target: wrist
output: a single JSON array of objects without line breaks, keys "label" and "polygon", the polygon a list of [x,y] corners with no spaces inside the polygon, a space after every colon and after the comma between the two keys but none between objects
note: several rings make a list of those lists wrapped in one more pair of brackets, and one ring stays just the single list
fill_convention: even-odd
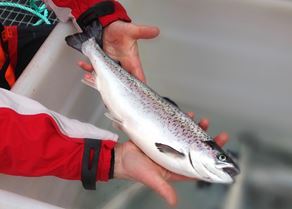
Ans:
[{"label": "wrist", "polygon": [[118,20],[126,21],[127,22],[131,22],[131,20],[128,16],[126,11],[123,7],[119,2],[115,1],[107,0],[109,1],[103,1],[96,4],[92,6],[76,18],[77,20],[78,25],[83,29],[88,25],[97,20],[104,28],[113,22],[114,22]]},{"label": "wrist", "polygon": [[101,143],[101,147],[98,165],[97,172],[96,180],[99,181],[107,181],[111,178],[112,178],[114,170],[115,161],[114,159],[116,154],[114,150],[114,148],[116,144],[117,143],[111,140],[102,140]]},{"label": "wrist", "polygon": [[84,150],[82,160],[82,165],[81,178],[83,185],[85,189],[89,189],[91,190],[96,188],[96,181],[107,181],[110,179],[112,163],[114,162],[112,158],[113,156],[113,150],[116,143],[115,141],[109,140],[84,139],[85,141],[84,146]]},{"label": "wrist", "polygon": [[114,168],[113,177],[116,178],[123,179],[122,164],[121,158],[122,152],[122,146],[121,144],[117,144],[114,149],[115,154],[114,157]]},{"label": "wrist", "polygon": [[126,11],[124,7],[117,1],[113,1],[114,3],[114,13],[107,15],[99,17],[99,20],[103,27],[105,27],[114,22],[120,20],[126,22],[131,22],[131,20]]}]

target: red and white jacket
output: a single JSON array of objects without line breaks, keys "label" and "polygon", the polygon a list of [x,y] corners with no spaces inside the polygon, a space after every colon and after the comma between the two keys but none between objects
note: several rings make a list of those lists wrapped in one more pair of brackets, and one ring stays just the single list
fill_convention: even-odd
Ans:
[{"label": "red and white jacket", "polygon": [[[97,167],[96,180],[107,181],[110,176],[111,168],[113,161],[114,149],[118,136],[108,131],[100,129],[91,125],[67,118],[59,114],[48,109],[39,103],[33,100],[13,93],[0,87],[0,173],[12,175],[31,176],[45,176],[50,175],[59,177],[64,179],[81,180],[82,161],[84,150],[84,143],[86,138],[94,139],[98,140],[100,150],[99,150]],[[62,21],[78,18],[81,14],[94,5],[103,0],[43,0],[56,14]],[[130,21],[125,10],[117,1],[113,1],[115,8],[114,13],[99,18],[100,23],[105,26],[116,20]],[[92,153],[89,158],[93,158]]]}]

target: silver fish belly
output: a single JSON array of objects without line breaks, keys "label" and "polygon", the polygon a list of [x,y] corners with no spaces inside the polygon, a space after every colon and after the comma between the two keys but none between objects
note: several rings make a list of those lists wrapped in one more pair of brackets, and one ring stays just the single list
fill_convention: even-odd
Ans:
[{"label": "silver fish belly", "polygon": [[[116,121],[120,121],[120,127],[131,139],[136,144],[149,156],[155,161],[170,170],[177,173],[192,177],[200,177],[199,174],[195,175],[193,171],[183,170],[181,162],[175,163],[175,160],[168,157],[157,149],[154,143],[159,143],[169,145],[182,153],[187,154],[191,144],[195,144],[200,150],[200,146],[205,146],[200,142],[212,139],[208,135],[185,114],[172,104],[165,100],[145,84],[135,78],[105,55],[98,47],[93,40],[84,43],[83,53],[88,56],[95,69],[96,75],[96,84],[99,91],[105,104]],[[183,164],[190,164],[188,162]]]},{"label": "silver fish belly", "polygon": [[234,162],[214,141],[211,137],[196,124],[193,120],[174,105],[163,98],[148,86],[131,75],[106,55],[96,43],[94,37],[95,31],[94,26],[87,31],[66,37],[67,44],[80,51],[88,57],[94,68],[93,78],[89,79],[88,83],[99,91],[103,101],[108,109],[107,117],[111,119],[119,128],[123,130],[138,147],[148,156],[154,161],[163,167],[175,173],[190,177],[198,178],[209,182],[228,183],[233,183],[233,177],[239,173],[239,168]]}]

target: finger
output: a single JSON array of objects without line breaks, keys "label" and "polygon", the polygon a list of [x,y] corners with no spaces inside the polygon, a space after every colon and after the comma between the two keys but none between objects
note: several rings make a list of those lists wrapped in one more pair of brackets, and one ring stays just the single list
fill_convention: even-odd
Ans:
[{"label": "finger", "polygon": [[166,201],[169,205],[174,206],[176,205],[177,201],[176,193],[173,187],[165,180],[162,177],[158,176],[154,177],[154,179],[152,175],[151,179],[147,185],[155,191],[166,200]]},{"label": "finger", "polygon": [[91,72],[94,70],[92,65],[88,64],[87,63],[83,61],[79,61],[78,63],[79,67],[81,67],[83,70]]},{"label": "finger", "polygon": [[204,118],[202,118],[199,122],[198,126],[199,125],[204,131],[207,131],[209,124],[209,123],[208,119]]},{"label": "finger", "polygon": [[193,112],[187,112],[187,114],[193,121],[195,118],[195,113]]},{"label": "finger", "polygon": [[229,138],[229,135],[225,132],[221,132],[221,133],[217,135],[214,139],[218,145],[222,147],[225,143],[226,144]]},{"label": "finger", "polygon": [[134,55],[136,56],[131,56],[130,60],[129,58],[122,59],[120,60],[122,67],[128,71],[130,73],[135,76],[135,77],[143,82],[146,82],[145,76],[142,67],[140,59],[138,55]]},{"label": "finger", "polygon": [[160,32],[159,28],[152,26],[136,25],[135,25],[131,33],[132,38],[136,39],[150,39],[154,38],[158,36]]}]

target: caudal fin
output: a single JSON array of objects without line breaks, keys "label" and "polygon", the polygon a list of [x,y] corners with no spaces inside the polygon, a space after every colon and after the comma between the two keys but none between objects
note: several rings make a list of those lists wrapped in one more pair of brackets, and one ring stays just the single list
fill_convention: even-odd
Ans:
[{"label": "caudal fin", "polygon": [[81,52],[82,52],[81,47],[82,49],[82,44],[86,41],[91,38],[95,38],[96,42],[101,46],[102,38],[102,26],[98,23],[95,21],[85,27],[84,31],[82,33],[78,33],[71,35],[67,36],[65,39],[66,43],[71,47]]}]

